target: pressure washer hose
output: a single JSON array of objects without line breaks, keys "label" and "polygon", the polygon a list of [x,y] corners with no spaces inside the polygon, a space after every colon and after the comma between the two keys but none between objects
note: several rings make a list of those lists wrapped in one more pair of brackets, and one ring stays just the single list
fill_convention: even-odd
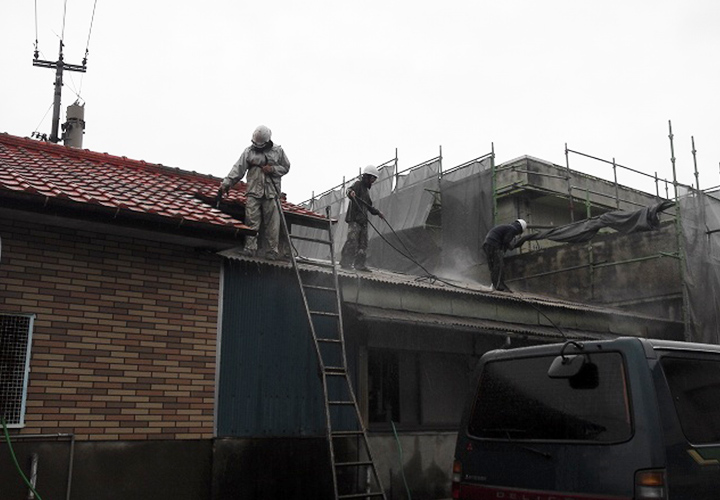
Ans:
[{"label": "pressure washer hose", "polygon": [[396,428],[394,421],[391,420],[394,435],[397,445],[399,453],[399,457],[401,473],[408,497],[408,500],[412,500],[412,496],[405,476],[403,460],[403,453],[401,443],[400,443]]},{"label": "pressure washer hose", "polygon": [[24,482],[32,492],[38,500],[42,500],[41,496],[37,492],[22,470],[18,462],[16,455],[12,446],[10,437],[7,425],[3,415],[0,419],[2,424],[4,435],[14,464],[17,470]]},{"label": "pressure washer hose", "polygon": [[[466,287],[460,286],[444,280],[436,276],[431,273],[411,256],[407,255],[391,244],[379,230],[372,223],[368,217],[367,219],[369,224],[386,243],[397,252],[419,267],[427,273],[426,277],[443,283],[449,286],[469,291],[476,291]],[[554,322],[539,308],[534,304],[515,294],[514,297],[527,304],[537,311],[541,315],[560,333],[565,340],[569,340],[564,331]],[[402,244],[402,241],[385,217],[383,219],[393,233]],[[508,287],[508,291],[512,293],[512,291]],[[354,196],[352,199],[355,200]]]}]

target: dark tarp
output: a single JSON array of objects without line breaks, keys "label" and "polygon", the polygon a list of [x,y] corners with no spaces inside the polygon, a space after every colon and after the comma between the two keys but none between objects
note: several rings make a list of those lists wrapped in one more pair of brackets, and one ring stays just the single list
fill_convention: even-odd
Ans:
[{"label": "dark tarp", "polygon": [[673,206],[674,202],[667,200],[635,211],[625,210],[619,210],[605,213],[601,215],[577,222],[530,234],[520,237],[515,245],[517,247],[526,241],[533,240],[547,239],[558,242],[580,243],[588,241],[594,237],[600,229],[608,227],[625,234],[653,230],[659,228],[659,213]]}]

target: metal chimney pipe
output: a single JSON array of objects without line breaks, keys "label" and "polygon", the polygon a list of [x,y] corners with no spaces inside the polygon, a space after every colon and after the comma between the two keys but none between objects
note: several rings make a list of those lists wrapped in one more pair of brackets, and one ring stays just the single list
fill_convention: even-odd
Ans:
[{"label": "metal chimney pipe", "polygon": [[64,145],[67,146],[77,148],[82,148],[85,125],[84,116],[84,104],[80,105],[77,101],[67,108],[67,121],[63,125],[63,137]]}]

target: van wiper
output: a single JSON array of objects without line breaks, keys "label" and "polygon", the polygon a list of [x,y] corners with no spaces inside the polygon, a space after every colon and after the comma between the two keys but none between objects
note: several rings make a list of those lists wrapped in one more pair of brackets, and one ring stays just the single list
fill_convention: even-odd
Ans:
[{"label": "van wiper", "polygon": [[492,428],[490,429],[482,429],[483,432],[498,432],[505,433],[509,442],[520,448],[531,452],[539,455],[547,459],[553,459],[552,455],[548,453],[532,447],[522,444],[518,443],[510,434],[512,432],[518,433],[522,433],[526,432],[525,430],[508,428]]},{"label": "van wiper", "polygon": [[517,443],[518,442],[511,441],[512,443],[513,444],[523,449],[534,453],[540,455],[545,458],[547,459],[551,459],[553,458],[551,454],[546,452],[544,452],[535,448]]}]

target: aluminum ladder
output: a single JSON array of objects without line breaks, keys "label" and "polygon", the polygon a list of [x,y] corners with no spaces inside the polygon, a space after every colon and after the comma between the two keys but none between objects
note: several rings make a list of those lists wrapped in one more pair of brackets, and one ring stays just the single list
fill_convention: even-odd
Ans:
[{"label": "aluminum ladder", "polygon": [[[276,198],[280,213],[281,223],[289,245],[290,258],[299,284],[302,298],[319,365],[319,374],[322,384],[326,425],[326,436],[331,464],[335,500],[369,498],[386,498],[369,445],[366,428],[363,423],[348,372],[342,317],[342,303],[335,260],[330,209],[326,208],[327,228],[327,239],[291,235],[284,217],[280,200]],[[326,273],[300,271],[293,243],[295,239],[328,246],[330,253],[330,263],[311,261],[313,265],[332,269],[331,280]]]}]

